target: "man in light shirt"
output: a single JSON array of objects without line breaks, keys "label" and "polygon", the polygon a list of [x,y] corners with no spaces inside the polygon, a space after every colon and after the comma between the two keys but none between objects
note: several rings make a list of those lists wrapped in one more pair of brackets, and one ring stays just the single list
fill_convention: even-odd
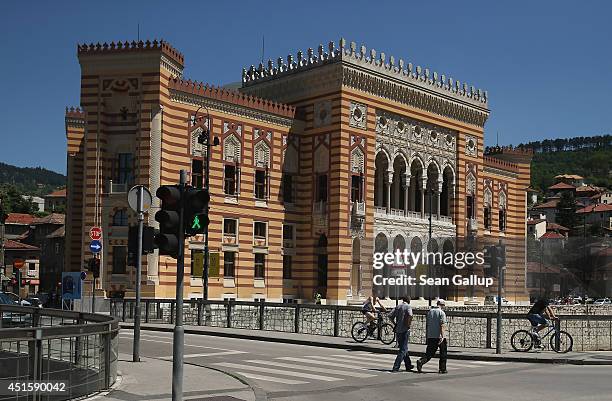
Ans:
[{"label": "man in light shirt", "polygon": [[435,354],[438,349],[440,350],[439,365],[439,373],[443,374],[447,373],[447,340],[445,334],[446,316],[443,310],[445,303],[444,299],[439,299],[437,304],[428,311],[426,318],[426,328],[427,342],[426,355],[417,361],[417,371],[420,373],[424,364],[428,362]]}]

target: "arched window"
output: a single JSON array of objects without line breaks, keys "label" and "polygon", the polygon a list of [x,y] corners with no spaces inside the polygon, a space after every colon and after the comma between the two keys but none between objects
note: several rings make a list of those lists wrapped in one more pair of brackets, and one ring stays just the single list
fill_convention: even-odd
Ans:
[{"label": "arched window", "polygon": [[119,209],[114,213],[112,221],[112,225],[115,226],[127,226],[128,224],[128,214],[126,209]]},{"label": "arched window", "polygon": [[504,193],[503,191],[499,193],[499,231],[505,231],[506,227],[506,218],[507,220],[506,212],[507,204],[505,191]]},{"label": "arched window", "polygon": [[492,194],[490,189],[486,188],[484,192],[484,223],[485,229],[489,230],[491,229],[492,221],[491,215],[492,213]]}]

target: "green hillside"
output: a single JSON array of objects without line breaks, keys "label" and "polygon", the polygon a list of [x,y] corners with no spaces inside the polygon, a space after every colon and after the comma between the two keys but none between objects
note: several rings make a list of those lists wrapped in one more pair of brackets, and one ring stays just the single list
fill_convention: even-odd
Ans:
[{"label": "green hillside", "polygon": [[4,187],[7,186],[14,186],[20,192],[28,195],[41,196],[49,193],[59,188],[65,187],[67,178],[63,175],[41,167],[18,167],[0,162],[0,185]]}]

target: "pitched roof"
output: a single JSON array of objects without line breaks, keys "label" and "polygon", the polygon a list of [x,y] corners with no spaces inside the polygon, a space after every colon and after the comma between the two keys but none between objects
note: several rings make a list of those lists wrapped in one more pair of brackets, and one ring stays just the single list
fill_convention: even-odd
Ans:
[{"label": "pitched roof", "polygon": [[563,239],[566,237],[554,231],[548,231],[543,235],[539,238],[550,239]]},{"label": "pitched roof", "polygon": [[550,190],[556,190],[571,189],[575,190],[576,188],[575,186],[564,182],[559,182],[547,188]]},{"label": "pitched roof", "polygon": [[596,204],[594,205],[590,205],[576,211],[576,213],[594,213],[601,212],[612,211],[612,205],[608,204]]},{"label": "pitched roof", "polygon": [[553,177],[556,179],[571,179],[580,180],[585,178],[583,177],[578,175],[568,174],[563,174]]},{"label": "pitched roof", "polygon": [[65,221],[65,215],[63,214],[53,213],[51,214],[43,217],[37,218],[35,218],[32,224],[36,225],[41,224],[50,224],[63,225]]},{"label": "pitched roof", "polygon": [[25,244],[21,242],[9,239],[5,240],[4,245],[5,250],[39,250],[39,248],[38,247],[27,244]]},{"label": "pitched roof", "polygon": [[58,190],[56,190],[44,196],[46,197],[66,197],[66,188]]},{"label": "pitched roof", "polygon": [[563,226],[558,224],[549,222],[548,224],[547,222],[547,230],[564,231],[569,231],[569,228]]},{"label": "pitched roof", "polygon": [[19,213],[9,213],[5,221],[5,224],[15,224],[28,225],[32,224],[35,218],[35,216],[29,214]]},{"label": "pitched roof", "polygon": [[65,226],[62,226],[60,227],[45,237],[48,239],[57,238],[61,238],[65,237]]},{"label": "pitched roof", "polygon": [[535,225],[539,223],[547,221],[544,219],[530,219],[532,220],[528,220],[527,223],[529,225]]},{"label": "pitched roof", "polygon": [[554,199],[538,205],[537,205],[532,208],[536,209],[555,208],[556,208],[557,205],[559,201],[559,199]]}]

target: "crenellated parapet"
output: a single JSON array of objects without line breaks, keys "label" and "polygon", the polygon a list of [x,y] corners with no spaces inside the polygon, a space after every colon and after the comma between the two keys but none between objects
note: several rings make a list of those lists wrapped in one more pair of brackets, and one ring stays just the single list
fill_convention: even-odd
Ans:
[{"label": "crenellated parapet", "polygon": [[237,91],[211,85],[205,83],[175,78],[169,81],[169,89],[174,91],[186,93],[230,104],[258,110],[290,119],[295,118],[295,107],[285,104],[242,93]]},{"label": "crenellated parapet", "polygon": [[122,41],[107,43],[86,43],[77,45],[77,55],[84,55],[105,54],[116,53],[141,52],[152,51],[160,51],[182,67],[184,66],[184,56],[167,42],[163,40],[144,41],[120,42]]},{"label": "crenellated parapet", "polygon": [[514,147],[512,146],[495,146],[491,147],[486,147],[484,153],[485,157],[485,161],[488,159],[492,159],[511,163],[515,165],[522,164],[529,164],[533,156],[533,152],[532,149]]},{"label": "crenellated parapet", "polygon": [[423,88],[462,99],[470,103],[486,107],[488,100],[488,91],[477,89],[473,86],[447,76],[411,63],[407,63],[401,58],[397,59],[393,56],[388,57],[383,51],[379,53],[374,49],[367,50],[366,45],[361,45],[358,50],[356,43],[352,42],[347,46],[345,39],[341,38],[337,45],[332,40],[326,47],[319,45],[316,52],[310,47],[305,54],[299,50],[295,57],[289,54],[286,59],[280,57],[276,60],[276,64],[270,59],[266,66],[261,62],[257,67],[251,64],[250,68],[243,68],[242,75],[242,86],[246,87],[300,71],[311,69],[323,65],[342,61],[357,66],[380,73],[390,78],[413,84]]},{"label": "crenellated parapet", "polygon": [[65,114],[65,120],[66,124],[71,125],[84,125],[85,123],[86,114],[85,111],[78,107],[66,107]]}]

